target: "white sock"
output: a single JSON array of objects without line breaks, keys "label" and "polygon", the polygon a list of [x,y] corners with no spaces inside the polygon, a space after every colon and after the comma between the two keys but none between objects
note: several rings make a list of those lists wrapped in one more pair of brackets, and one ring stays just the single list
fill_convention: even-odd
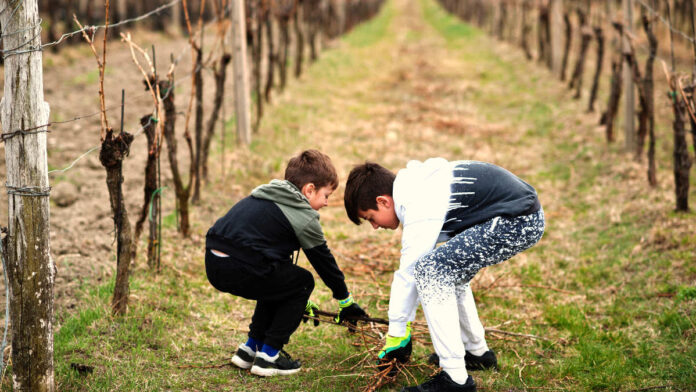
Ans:
[{"label": "white sock", "polygon": [[470,353],[476,356],[481,356],[486,353],[489,349],[487,345],[484,344],[484,346],[478,349],[474,350],[466,350]]},{"label": "white sock", "polygon": [[450,376],[453,381],[457,383],[462,385],[466,383],[468,378],[468,374],[465,367],[460,368],[446,369],[447,374]]}]

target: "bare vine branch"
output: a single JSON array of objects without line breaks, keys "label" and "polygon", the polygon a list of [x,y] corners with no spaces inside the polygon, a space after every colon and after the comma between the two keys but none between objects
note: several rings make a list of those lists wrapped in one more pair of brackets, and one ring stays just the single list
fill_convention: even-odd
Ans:
[{"label": "bare vine branch", "polygon": [[[155,79],[155,71],[153,63],[146,51],[145,51],[135,43],[132,41],[130,33],[126,34],[121,33],[122,41],[129,45],[133,61],[143,75],[146,84],[151,94],[156,109],[158,130],[156,133],[155,142],[155,146],[159,146],[160,137],[163,137],[164,129],[164,110],[162,104],[162,100],[159,83]],[[136,56],[136,50],[144,57],[148,64],[150,69],[150,74],[149,76],[139,62]],[[157,154],[159,154],[159,150],[158,148]]]},{"label": "bare vine branch", "polygon": [[[104,90],[104,80],[106,61],[106,29],[103,46],[102,57],[100,60],[93,42],[93,39],[87,34],[87,30],[82,25],[75,14],[73,14],[73,19],[80,28],[84,38],[88,43],[97,62],[99,73],[99,93],[101,109],[101,127],[100,140],[104,142],[106,135],[107,129],[109,129],[108,120],[106,114],[106,110]],[[108,26],[109,14],[108,16],[109,1],[107,0],[106,3],[106,26]],[[90,27],[90,31],[95,32]]]}]

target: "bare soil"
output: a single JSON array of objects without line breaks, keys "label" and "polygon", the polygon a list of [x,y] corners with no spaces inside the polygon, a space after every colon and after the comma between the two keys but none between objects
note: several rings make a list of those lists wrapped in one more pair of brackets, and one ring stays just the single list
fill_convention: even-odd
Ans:
[{"label": "bare soil", "polygon": [[[99,161],[100,125],[97,63],[86,43],[78,46],[64,45],[58,53],[44,52],[44,99],[50,104],[50,125],[47,141],[50,183],[53,189],[50,215],[51,223],[51,252],[58,271],[55,284],[56,308],[74,305],[74,290],[84,281],[101,281],[111,275],[115,267],[115,233],[106,184],[106,172]],[[130,155],[124,162],[124,193],[131,224],[134,225],[143,202],[144,169],[147,156],[147,142],[140,125],[139,118],[153,112],[154,105],[150,94],[145,90],[142,75],[134,63],[127,44],[114,39],[109,41],[106,62],[105,93],[109,126],[116,130],[120,129],[121,89],[125,90],[124,131],[137,135],[130,149]],[[182,113],[177,119],[180,160],[183,172],[187,172],[189,159],[182,135],[190,88],[190,51],[186,39],[169,37],[144,31],[135,32],[134,41],[151,54],[151,44],[156,46],[158,73],[164,77],[170,65],[170,53],[178,62],[175,73],[178,111]],[[161,164],[162,180],[173,196],[169,166],[164,149]],[[212,72],[204,71],[207,105],[212,101]],[[7,197],[0,199],[0,222],[7,222]],[[172,212],[171,198],[167,197],[163,206],[165,214]],[[5,163],[4,159],[0,163],[0,175],[4,177]]]}]

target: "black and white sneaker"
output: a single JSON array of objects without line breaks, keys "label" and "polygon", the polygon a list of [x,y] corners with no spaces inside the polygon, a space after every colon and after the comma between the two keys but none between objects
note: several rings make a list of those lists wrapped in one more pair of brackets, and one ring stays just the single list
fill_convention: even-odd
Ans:
[{"label": "black and white sneaker", "polygon": [[453,381],[449,375],[445,371],[441,371],[429,380],[419,385],[403,388],[400,392],[476,392],[476,384],[471,376],[469,375],[466,384],[459,384]]},{"label": "black and white sneaker", "polygon": [[[493,369],[498,369],[498,365],[497,358],[493,350],[489,350],[480,356],[477,356],[467,351],[465,355],[465,361],[466,369],[470,371]],[[436,353],[432,353],[427,360],[431,365],[439,366],[439,358]]]},{"label": "black and white sneaker", "polygon": [[258,352],[251,368],[251,373],[260,376],[265,377],[277,375],[288,375],[296,373],[301,369],[301,362],[298,360],[293,360],[288,353],[283,350],[281,350],[276,356],[270,357],[265,353],[261,351]]},{"label": "black and white sneaker", "polygon": [[489,350],[480,356],[473,355],[469,352],[466,352],[465,359],[466,368],[473,371],[477,370],[498,369],[498,365],[497,358],[493,350]]},{"label": "black and white sneaker", "polygon": [[255,351],[244,343],[242,343],[238,348],[235,354],[232,358],[232,363],[238,367],[242,369],[248,369],[252,367],[255,358],[257,354]]}]

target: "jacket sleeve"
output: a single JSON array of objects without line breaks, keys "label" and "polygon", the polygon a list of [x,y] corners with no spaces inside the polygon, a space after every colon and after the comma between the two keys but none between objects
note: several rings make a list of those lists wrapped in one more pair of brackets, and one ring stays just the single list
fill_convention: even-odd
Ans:
[{"label": "jacket sleeve", "polygon": [[398,337],[406,334],[406,323],[412,321],[418,304],[418,296],[414,274],[416,261],[434,248],[443,222],[438,219],[429,219],[405,224],[403,228],[400,264],[398,269],[394,274],[391,289],[389,308],[389,335]]},{"label": "jacket sleeve", "polygon": [[349,296],[343,273],[339,268],[334,258],[325,241],[322,244],[309,249],[302,248],[309,261],[327,287],[331,290],[335,299],[342,300]]}]

